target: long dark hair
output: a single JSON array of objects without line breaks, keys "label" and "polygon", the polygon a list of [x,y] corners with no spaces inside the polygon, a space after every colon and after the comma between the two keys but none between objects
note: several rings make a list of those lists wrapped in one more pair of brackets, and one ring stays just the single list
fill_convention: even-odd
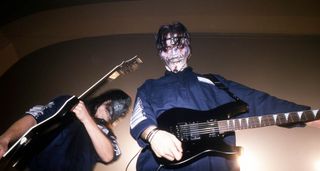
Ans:
[{"label": "long dark hair", "polygon": [[111,100],[111,105],[107,109],[111,116],[111,122],[112,122],[120,118],[125,116],[127,113],[131,104],[131,98],[128,94],[123,91],[119,89],[112,89],[105,92],[98,96],[91,99],[86,102],[87,106],[87,108],[92,115],[94,115],[95,114],[98,107],[105,102],[109,100]]}]

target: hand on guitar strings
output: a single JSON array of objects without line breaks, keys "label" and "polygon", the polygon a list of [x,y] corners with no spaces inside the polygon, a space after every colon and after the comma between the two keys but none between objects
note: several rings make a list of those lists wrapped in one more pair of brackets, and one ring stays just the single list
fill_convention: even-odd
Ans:
[{"label": "hand on guitar strings", "polygon": [[76,116],[82,123],[86,121],[91,118],[91,117],[83,101],[80,100],[79,102],[72,110],[75,114]]},{"label": "hand on guitar strings", "polygon": [[183,150],[182,149],[182,145],[180,141],[172,134],[168,132],[160,130],[158,130],[155,134],[152,139],[149,143],[150,143],[152,149],[156,155],[156,156],[160,158],[163,157],[171,161],[176,160],[178,161],[179,160],[182,158],[182,154]]}]

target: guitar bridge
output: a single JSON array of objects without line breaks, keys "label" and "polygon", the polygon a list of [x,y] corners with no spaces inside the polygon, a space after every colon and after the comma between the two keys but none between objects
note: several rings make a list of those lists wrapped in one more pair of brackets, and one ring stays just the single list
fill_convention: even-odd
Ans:
[{"label": "guitar bridge", "polygon": [[210,138],[216,137],[220,135],[218,131],[217,130],[217,122],[211,120],[203,123],[194,122],[190,123],[185,122],[183,123],[179,123],[176,125],[174,130],[171,129],[170,132],[175,134],[177,138],[181,141],[194,141],[199,140],[203,137]]},{"label": "guitar bridge", "polygon": [[178,123],[176,127],[176,134],[177,138],[181,141],[192,141],[199,140],[201,139],[201,135],[199,131],[199,125],[196,123]]}]

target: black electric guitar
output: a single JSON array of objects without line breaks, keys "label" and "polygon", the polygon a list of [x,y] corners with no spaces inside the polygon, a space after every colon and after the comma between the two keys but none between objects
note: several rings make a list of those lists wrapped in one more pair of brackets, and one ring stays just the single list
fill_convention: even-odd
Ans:
[{"label": "black electric guitar", "polygon": [[[241,147],[227,145],[227,144],[223,142],[223,136],[229,133],[239,130],[263,127],[276,125],[283,126],[298,123],[302,123],[320,119],[320,110],[311,110],[273,114],[243,118],[239,118],[224,120],[220,120],[222,119],[215,116],[228,116],[230,111],[235,106],[231,103],[229,103],[208,111],[200,111],[183,108],[173,108],[161,114],[157,120],[159,129],[165,130],[173,134],[182,142],[183,154],[182,159],[178,161],[170,161],[163,158],[157,158],[158,162],[167,167],[179,167],[182,165],[186,165],[190,162],[207,155],[221,155],[227,157],[236,157],[241,151]],[[224,112],[224,109],[229,109],[229,110]]]},{"label": "black electric guitar", "polygon": [[59,109],[55,114],[43,121],[30,128],[24,135],[13,144],[3,156],[0,161],[0,171],[5,170],[16,169],[21,170],[25,168],[27,163],[35,153],[37,153],[47,146],[60,131],[74,119],[75,119],[74,115],[70,113],[70,110],[78,103],[81,98],[85,97],[88,93],[99,85],[103,81],[111,81],[119,77],[137,69],[138,64],[142,63],[141,59],[136,56],[123,62],[115,67],[108,73],[104,76],[78,97],[74,96],[70,97]]}]

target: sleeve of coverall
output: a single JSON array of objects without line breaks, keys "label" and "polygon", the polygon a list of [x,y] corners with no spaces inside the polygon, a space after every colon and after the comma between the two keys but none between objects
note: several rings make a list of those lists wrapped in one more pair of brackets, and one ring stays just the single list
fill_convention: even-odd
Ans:
[{"label": "sleeve of coverall", "polygon": [[[229,88],[229,90],[235,94],[249,105],[249,113],[245,114],[240,117],[255,116],[280,113],[281,113],[297,111],[305,110],[309,110],[310,108],[309,106],[301,105],[282,99],[272,96],[267,93],[253,89],[235,82],[227,80],[220,76],[217,76],[218,79]],[[288,125],[289,127],[294,126],[303,126],[306,124],[296,124],[292,125]]]},{"label": "sleeve of coverall", "polygon": [[148,101],[148,95],[146,85],[145,87],[145,83],[142,87],[138,88],[133,111],[130,121],[130,132],[132,136],[138,143],[141,147],[145,147],[147,144],[140,136],[145,129],[152,125],[153,125],[157,126],[156,117],[153,111],[151,106]]},{"label": "sleeve of coverall", "polygon": [[39,123],[43,121],[56,113],[66,100],[72,96],[66,95],[63,96],[60,96],[55,98],[48,103],[49,104],[43,105],[38,105],[34,106],[27,111],[25,113],[34,117],[38,124]]}]

